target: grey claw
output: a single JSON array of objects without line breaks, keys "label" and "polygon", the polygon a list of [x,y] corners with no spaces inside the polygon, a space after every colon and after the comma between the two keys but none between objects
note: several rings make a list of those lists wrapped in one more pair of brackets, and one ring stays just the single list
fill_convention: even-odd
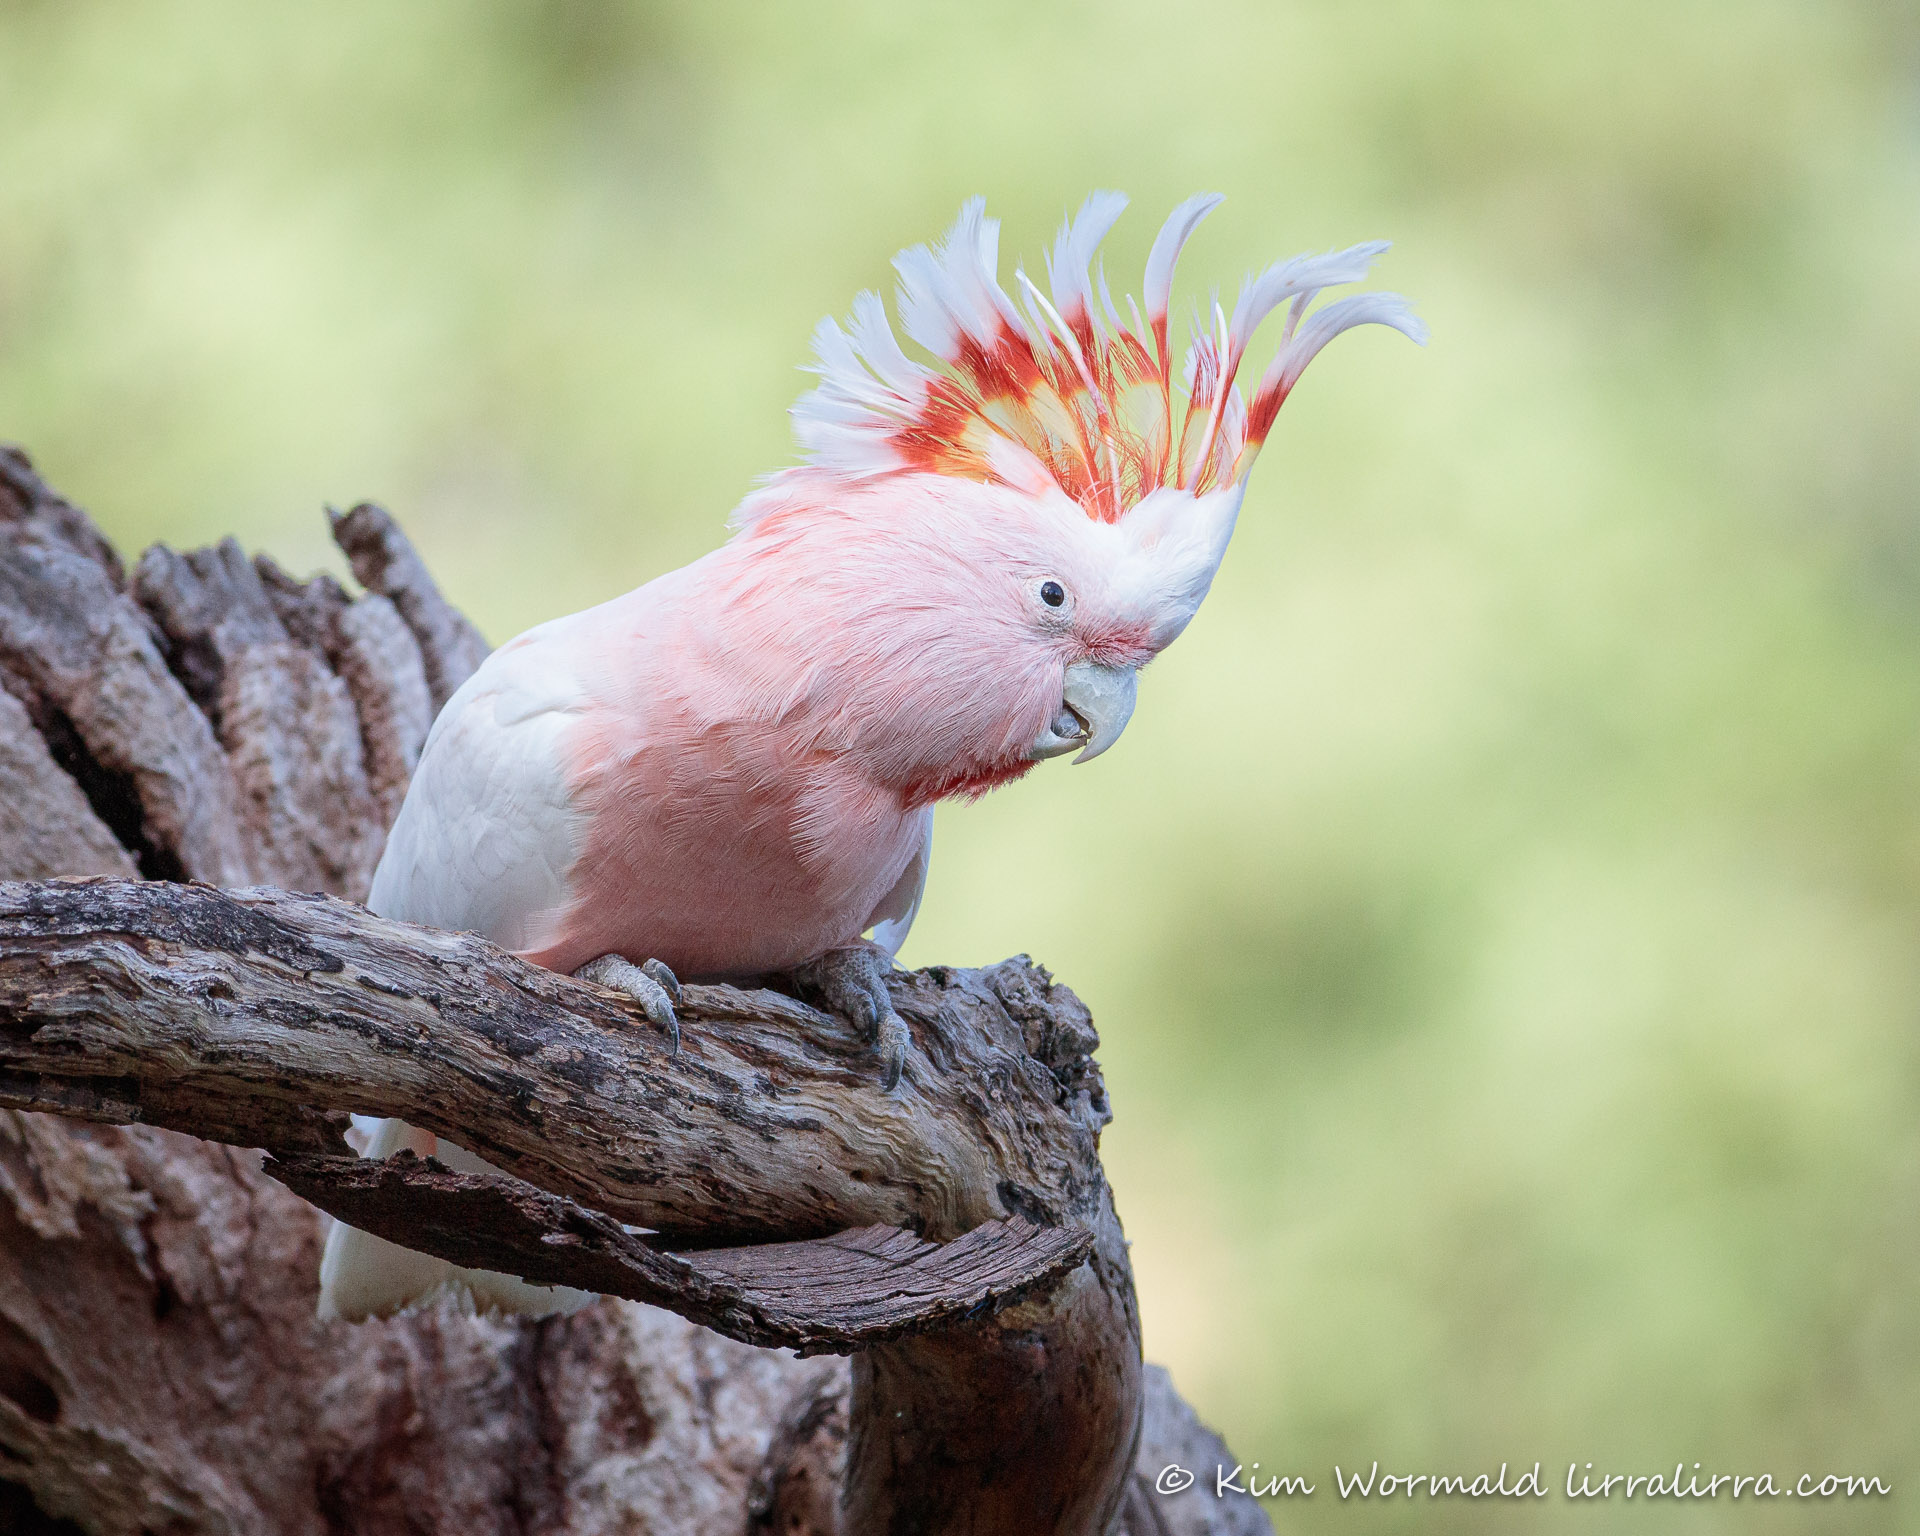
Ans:
[{"label": "grey claw", "polygon": [[641,964],[640,969],[660,986],[676,1009],[683,1004],[683,996],[681,986],[674,972],[659,958],[650,958]]},{"label": "grey claw", "polygon": [[812,992],[830,1009],[841,1014],[857,1026],[880,1055],[885,1088],[891,1093],[899,1084],[910,1039],[906,1025],[894,1009],[884,979],[891,966],[890,958],[875,946],[864,944],[831,951],[799,968],[795,974],[803,992]]},{"label": "grey claw", "polygon": [[637,966],[620,956],[608,954],[588,962],[573,973],[576,978],[595,983],[623,993],[638,1003],[648,1020],[668,1036],[670,1056],[678,1056],[681,1041],[676,1005],[682,1001],[680,986],[672,971],[656,958]]},{"label": "grey claw", "polygon": [[889,1006],[886,1014],[879,1022],[874,1032],[874,1043],[882,1061],[885,1090],[891,1092],[897,1088],[901,1079],[909,1036],[903,1021]]}]

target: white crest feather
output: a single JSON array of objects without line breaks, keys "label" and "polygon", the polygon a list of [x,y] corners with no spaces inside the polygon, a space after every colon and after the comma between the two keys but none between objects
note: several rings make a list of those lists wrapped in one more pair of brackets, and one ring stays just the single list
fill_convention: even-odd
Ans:
[{"label": "white crest feather", "polygon": [[[1427,332],[1400,296],[1374,292],[1309,309],[1323,289],[1362,281],[1386,242],[1371,242],[1275,264],[1245,280],[1230,320],[1215,307],[1212,325],[1198,326],[1179,375],[1172,368],[1166,327],[1175,265],[1191,234],[1222,200],[1215,193],[1191,197],[1174,209],[1152,246],[1143,279],[1144,309],[1127,296],[1128,324],[1118,313],[1096,253],[1127,203],[1118,192],[1095,192],[1064,224],[1045,257],[1051,298],[1018,273],[1026,312],[1001,287],[997,273],[999,226],[978,197],[968,201],[942,241],[903,250],[896,258],[899,312],[907,337],[937,360],[934,367],[909,357],[896,339],[878,295],[861,293],[845,326],[827,319],[814,332],[816,387],[794,407],[795,432],[813,467],[856,478],[915,471],[994,479],[1012,473],[1022,485],[1042,473],[1102,521],[1116,521],[1153,491],[1173,487],[1195,495],[1244,480],[1282,402],[1312,358],[1337,334],[1358,324],[1383,323],[1421,342]],[[1249,401],[1235,383],[1244,354],[1259,326],[1276,308],[1291,303],[1279,351]]]}]

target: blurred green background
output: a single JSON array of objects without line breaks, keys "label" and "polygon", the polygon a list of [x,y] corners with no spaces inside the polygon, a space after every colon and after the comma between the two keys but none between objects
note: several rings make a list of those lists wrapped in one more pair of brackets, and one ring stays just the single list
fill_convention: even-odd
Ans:
[{"label": "blurred green background", "polygon": [[[1152,673],[1123,749],[942,814],[931,892],[905,958],[973,963],[1030,950],[1094,1006],[1118,1116],[1105,1147],[1139,1271],[1149,1352],[1262,1471],[1305,1472],[1320,1491],[1275,1507],[1283,1530],[1920,1530],[1920,18],[1911,4],[1800,0],[1559,3],[625,6],[593,0],[292,6],[247,0],[0,0],[0,427],[127,549],[237,534],[299,568],[330,562],[319,505],[373,496],[396,509],[449,589],[495,640],[694,558],[756,475],[793,459],[786,423],[810,329],[979,191],[1005,220],[1003,263],[1037,258],[1062,213],[1098,185],[1134,195],[1107,264],[1130,288],[1164,209],[1200,187],[1230,194],[1188,253],[1184,292],[1292,252],[1391,236],[1379,282],[1410,294],[1435,333],[1426,352],[1372,329],[1334,345],[1286,408],[1213,598]],[[1878,1473],[1895,1495],[1850,1503],[1342,1505],[1329,1470],[1375,1460],[1400,1471],[1592,1460],[1598,1469]]]}]

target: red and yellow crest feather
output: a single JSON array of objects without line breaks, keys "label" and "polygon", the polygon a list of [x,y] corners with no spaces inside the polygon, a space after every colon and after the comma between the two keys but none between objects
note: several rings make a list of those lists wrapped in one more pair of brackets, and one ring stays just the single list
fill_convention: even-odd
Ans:
[{"label": "red and yellow crest feather", "polygon": [[[1176,382],[1167,321],[1175,262],[1191,233],[1222,199],[1200,194],[1175,208],[1152,247],[1144,277],[1144,313],[1129,295],[1127,321],[1117,312],[1094,254],[1127,202],[1117,193],[1101,192],[1066,222],[1046,260],[1050,298],[1020,270],[1020,305],[997,282],[998,222],[985,216],[983,199],[970,199],[942,243],[905,249],[895,260],[900,316],[907,336],[936,361],[929,367],[903,352],[876,293],[859,294],[846,327],[826,318],[813,335],[819,385],[794,407],[797,434],[813,465],[858,479],[915,470],[1041,488],[1049,481],[1100,521],[1116,522],[1154,490],[1172,486],[1198,496],[1243,480],[1301,371],[1332,337],[1357,324],[1382,323],[1424,342],[1426,329],[1396,293],[1364,293],[1307,311],[1321,290],[1362,280],[1385,241],[1279,263],[1245,280],[1230,320],[1216,302],[1209,325],[1197,325]],[[1248,402],[1235,382],[1249,342],[1261,321],[1284,303],[1289,306],[1279,350]]]}]

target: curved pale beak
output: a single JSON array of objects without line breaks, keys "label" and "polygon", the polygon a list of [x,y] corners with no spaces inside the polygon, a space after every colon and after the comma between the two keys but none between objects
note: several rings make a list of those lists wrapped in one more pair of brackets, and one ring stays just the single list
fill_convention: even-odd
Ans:
[{"label": "curved pale beak", "polygon": [[1029,751],[1034,760],[1050,758],[1078,749],[1074,762],[1086,762],[1106,751],[1121,736],[1134,710],[1137,694],[1137,673],[1134,668],[1079,660],[1066,668],[1060,710]]}]

